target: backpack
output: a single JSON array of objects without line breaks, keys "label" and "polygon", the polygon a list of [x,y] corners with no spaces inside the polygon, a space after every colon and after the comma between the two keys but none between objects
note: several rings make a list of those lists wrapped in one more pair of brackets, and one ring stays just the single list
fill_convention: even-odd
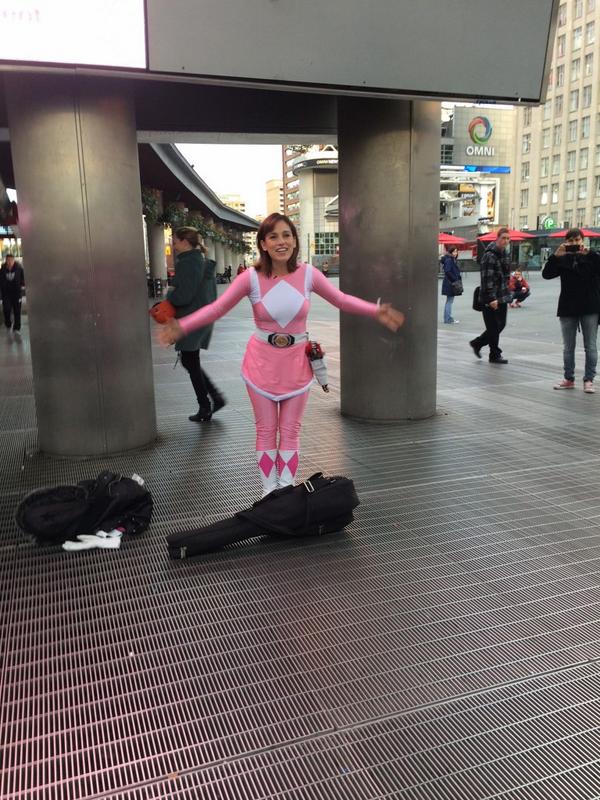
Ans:
[{"label": "backpack", "polygon": [[96,479],[80,481],[77,485],[68,485],[36,490],[26,495],[16,510],[15,521],[22,531],[34,537],[40,543],[61,543],[79,534],[95,534],[99,529],[111,530],[118,527],[123,528],[125,533],[142,533],[148,526],[151,519],[153,504],[150,492],[132,478],[127,478],[105,470]]},{"label": "backpack", "polygon": [[340,531],[353,520],[353,509],[360,503],[352,479],[341,476],[324,477],[321,473],[316,473],[298,486],[288,486],[274,491],[248,509],[237,512],[234,516],[210,525],[190,531],[174,533],[167,537],[169,555],[176,560],[214,551],[228,544],[263,535],[271,535],[289,538],[321,535]]}]

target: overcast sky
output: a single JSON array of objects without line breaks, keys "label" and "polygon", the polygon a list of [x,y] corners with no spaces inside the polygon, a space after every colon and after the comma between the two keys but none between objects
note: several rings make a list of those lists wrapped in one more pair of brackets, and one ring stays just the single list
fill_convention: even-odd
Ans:
[{"label": "overcast sky", "polygon": [[282,146],[269,145],[177,144],[178,148],[200,176],[217,195],[228,194],[239,194],[246,201],[246,213],[252,216],[259,214],[266,215],[266,181],[275,178],[282,179]]}]

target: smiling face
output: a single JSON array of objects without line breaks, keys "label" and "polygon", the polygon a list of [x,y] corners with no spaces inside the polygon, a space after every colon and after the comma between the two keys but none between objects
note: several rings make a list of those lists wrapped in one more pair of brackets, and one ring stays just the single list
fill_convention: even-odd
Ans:
[{"label": "smiling face", "polygon": [[260,240],[261,249],[268,254],[273,265],[279,264],[281,265],[286,264],[291,257],[297,245],[297,243],[292,231],[289,226],[284,220],[280,220],[275,225],[271,231],[266,234],[265,238]]}]

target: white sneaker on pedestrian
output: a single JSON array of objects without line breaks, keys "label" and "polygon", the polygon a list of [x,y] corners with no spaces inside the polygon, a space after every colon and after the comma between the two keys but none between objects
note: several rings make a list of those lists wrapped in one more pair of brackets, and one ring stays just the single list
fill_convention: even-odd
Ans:
[{"label": "white sneaker on pedestrian", "polygon": [[593,383],[593,381],[589,380],[585,381],[584,382],[584,392],[587,393],[595,393],[595,389]]}]

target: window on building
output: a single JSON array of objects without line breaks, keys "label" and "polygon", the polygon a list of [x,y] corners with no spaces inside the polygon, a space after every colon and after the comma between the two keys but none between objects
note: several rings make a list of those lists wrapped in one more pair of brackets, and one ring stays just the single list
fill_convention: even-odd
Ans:
[{"label": "window on building", "polygon": [[529,204],[529,189],[522,189],[520,193],[520,207],[523,208],[527,208]]},{"label": "window on building", "polygon": [[585,147],[580,149],[579,158],[579,170],[585,170],[588,168],[589,156],[589,148]]},{"label": "window on building", "polygon": [[542,118],[545,122],[546,121],[550,119],[552,110],[551,101],[547,101],[543,107],[543,111]]},{"label": "window on building", "polygon": [[577,209],[576,216],[576,223],[575,223],[577,227],[583,227],[585,224],[585,208],[579,208]]},{"label": "window on building", "polygon": [[548,204],[548,185],[541,185],[540,188],[540,204],[544,205]]},{"label": "window on building", "polygon": [[520,229],[526,229],[528,226],[528,219],[527,215],[524,215],[519,217],[519,225]]},{"label": "window on building", "polygon": [[548,148],[550,145],[550,128],[544,128],[542,131],[542,148]]},{"label": "window on building", "polygon": [[540,162],[540,177],[547,177],[549,173],[549,157],[543,157]]},{"label": "window on building", "polygon": [[530,175],[530,163],[531,162],[527,161],[526,162],[522,162],[521,167],[521,180],[525,180],[529,179]]},{"label": "window on building", "polygon": [[522,136],[522,153],[525,154],[530,152],[531,146],[531,134],[527,133]]},{"label": "window on building", "polygon": [[558,19],[558,27],[561,27],[565,25],[567,20],[567,10],[566,3],[564,3],[559,6]]},{"label": "window on building", "polygon": [[556,67],[556,88],[560,88],[560,87],[564,86],[565,74],[565,68],[564,64]]},{"label": "window on building", "polygon": [[571,172],[575,171],[576,165],[576,151],[567,151],[567,172]]},{"label": "window on building", "polygon": [[589,138],[590,132],[590,118],[591,117],[587,116],[582,118],[581,123],[581,139],[585,139]]},{"label": "window on building", "polygon": [[596,145],[595,150],[595,161],[594,159],[595,166],[600,166],[600,145]]},{"label": "window on building", "polygon": [[600,197],[600,176],[595,176],[594,179],[594,195],[598,197],[599,195]]},{"label": "window on building", "polygon": [[572,60],[571,65],[571,81],[574,82],[578,80],[580,76],[581,62],[581,58],[577,58]]},{"label": "window on building", "polygon": [[557,183],[553,183],[551,187],[551,202],[554,203],[558,203],[559,184]]},{"label": "window on building", "polygon": [[593,73],[593,53],[585,55],[584,64],[584,73],[585,77],[591,77]]},{"label": "window on building", "polygon": [[448,165],[453,163],[453,145],[443,143],[441,146],[441,163]]},{"label": "window on building", "polygon": [[552,157],[552,175],[559,175],[560,173],[560,156],[561,155],[557,154]]},{"label": "window on building", "polygon": [[593,44],[595,40],[595,25],[594,21],[593,21],[586,24],[585,39],[587,45]]},{"label": "window on building", "polygon": [[582,17],[583,13],[583,0],[575,0],[574,5],[574,11],[573,18],[578,19]]},{"label": "window on building", "polygon": [[582,97],[582,108],[589,108],[592,103],[592,86],[590,85],[583,88]]},{"label": "window on building", "polygon": [[579,105],[579,89],[576,89],[569,92],[569,111],[572,112],[577,110]]},{"label": "window on building", "polygon": [[577,141],[577,128],[578,124],[577,120],[573,120],[569,122],[568,135],[568,141],[573,142]]},{"label": "window on building", "polygon": [[339,239],[338,232],[315,232],[315,255],[328,255],[332,256],[336,254]]},{"label": "window on building", "polygon": [[563,94],[556,96],[554,100],[554,111],[556,116],[561,116],[563,109]]},{"label": "window on building", "polygon": [[566,47],[566,35],[563,34],[557,38],[557,57],[562,57],[565,55]]},{"label": "window on building", "polygon": [[573,201],[574,197],[574,192],[575,184],[574,180],[568,180],[565,185],[565,201]]},{"label": "window on building", "polygon": [[588,179],[584,178],[579,180],[577,194],[578,200],[585,200],[587,197],[587,180]]},{"label": "window on building", "polygon": [[567,226],[567,228],[571,226],[571,222],[573,218],[573,209],[565,209],[564,216],[565,214],[565,219],[563,223],[566,228]]},{"label": "window on building", "polygon": [[593,222],[592,224],[596,227],[600,226],[600,206],[595,206],[593,209]]},{"label": "window on building", "polygon": [[562,124],[558,124],[554,126],[553,133],[553,142],[554,146],[560,146],[561,142],[562,134]]},{"label": "window on building", "polygon": [[587,0],[587,12],[589,13],[595,10],[596,6],[596,0]]},{"label": "window on building", "polygon": [[530,126],[531,124],[532,111],[531,107],[525,107],[523,113],[523,126],[526,127]]},{"label": "window on building", "polygon": [[582,27],[578,27],[573,30],[572,49],[575,50],[581,48],[582,42]]}]

